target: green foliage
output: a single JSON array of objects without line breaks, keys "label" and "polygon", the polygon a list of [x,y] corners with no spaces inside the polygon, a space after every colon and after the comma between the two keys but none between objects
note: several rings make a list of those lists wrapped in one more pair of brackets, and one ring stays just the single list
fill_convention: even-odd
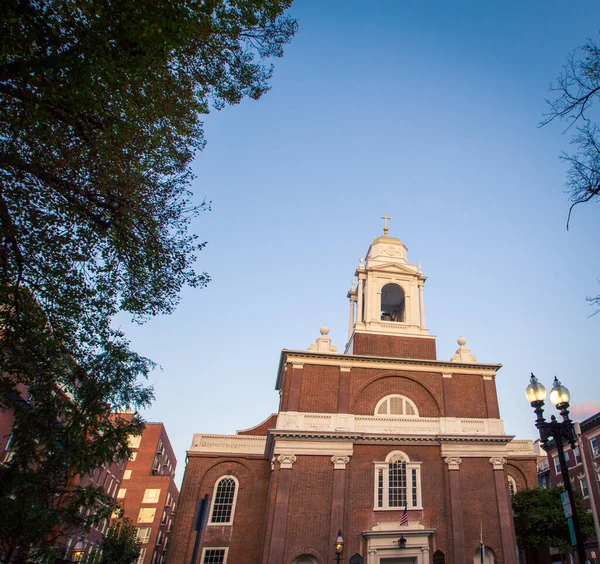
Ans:
[{"label": "green foliage", "polygon": [[[564,515],[561,499],[562,488],[554,487],[546,489],[524,489],[517,492],[513,498],[513,506],[516,536],[519,546],[524,549],[555,546],[563,554],[569,553],[572,549],[568,525]],[[589,538],[594,536],[593,520],[583,504],[581,496],[575,493],[576,503],[576,509],[584,538]]]},{"label": "green foliage", "polygon": [[[600,100],[600,49],[594,41],[590,40],[571,54],[561,73],[551,89],[555,95],[553,99],[547,101],[549,109],[541,125],[545,125],[556,119],[564,121],[568,124],[566,131],[572,134],[571,141],[574,151],[563,154],[561,158],[568,166],[565,186],[572,203],[568,214],[567,225],[568,229],[572,211],[578,204],[600,200],[600,127],[597,121],[597,104]],[[600,295],[592,297],[587,300],[596,308],[595,313],[600,312]]]},{"label": "green foliage", "polygon": [[[182,286],[203,287],[209,275],[194,270],[195,254],[204,247],[190,231],[190,222],[208,205],[194,199],[190,190],[192,157],[204,144],[201,116],[211,109],[240,102],[244,97],[258,98],[267,91],[272,68],[268,60],[279,56],[296,31],[296,22],[284,14],[292,0],[6,0],[0,3],[0,370],[0,408],[15,415],[12,464],[0,467],[0,554],[31,546],[33,557],[43,556],[66,528],[88,528],[111,512],[113,502],[98,489],[82,489],[75,478],[89,473],[108,460],[128,457],[127,435],[141,431],[140,419],[111,419],[110,412],[139,409],[150,404],[153,392],[142,383],[154,364],[131,350],[125,335],[112,323],[116,314],[123,311],[139,322],[174,310]],[[82,506],[94,509],[89,519],[77,510]],[[22,549],[18,557],[25,560],[27,550]]]},{"label": "green foliage", "polygon": [[128,518],[114,523],[107,531],[102,547],[102,553],[96,564],[135,564],[139,555],[141,545],[138,541],[136,535],[136,528]]}]

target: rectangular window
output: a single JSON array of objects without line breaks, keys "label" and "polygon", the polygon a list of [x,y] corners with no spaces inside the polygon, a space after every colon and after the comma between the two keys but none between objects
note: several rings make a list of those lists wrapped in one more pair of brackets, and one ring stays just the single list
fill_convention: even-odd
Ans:
[{"label": "rectangular window", "polygon": [[117,495],[117,499],[124,499],[126,494],[126,489],[124,488],[120,488]]},{"label": "rectangular window", "polygon": [[225,564],[226,560],[225,561],[226,553],[226,549],[222,548],[205,548],[202,561],[202,564]]},{"label": "rectangular window", "polygon": [[144,495],[142,504],[143,503],[158,503],[161,491],[161,489],[146,489]]},{"label": "rectangular window", "polygon": [[146,527],[142,528],[137,528],[136,534],[137,538],[140,543],[144,544],[148,543],[152,532],[152,529],[149,527]]},{"label": "rectangular window", "polygon": [[125,470],[123,478],[123,480],[127,480],[131,478],[132,472],[132,470]]},{"label": "rectangular window", "polygon": [[156,510],[156,508],[141,508],[139,513],[137,523],[151,523],[154,521]]},{"label": "rectangular window", "polygon": [[137,560],[137,564],[143,564],[145,558],[146,552],[146,548],[141,548],[140,551],[139,556]]},{"label": "rectangular window", "polygon": [[580,484],[582,492],[583,497],[585,498],[589,497],[589,493],[588,489],[587,480],[584,478],[582,478],[580,482]]},{"label": "rectangular window", "polygon": [[591,438],[590,443],[593,454],[593,456],[598,456],[600,453],[600,449],[598,441],[596,437],[592,439]]},{"label": "rectangular window", "polygon": [[573,451],[574,452],[575,460],[576,465],[581,464],[582,461],[579,447],[576,446]]},{"label": "rectangular window", "polygon": [[553,456],[553,460],[556,474],[560,474],[561,473],[561,469],[559,460],[558,456]]},{"label": "rectangular window", "polygon": [[420,478],[420,462],[406,462],[398,460],[393,462],[375,464],[375,509],[401,509],[405,507],[412,509],[421,507]]},{"label": "rectangular window", "polygon": [[129,460],[131,461],[135,461],[137,457],[138,451],[133,451],[130,456]]},{"label": "rectangular window", "polygon": [[137,436],[131,436],[131,434],[128,438],[128,444],[130,448],[134,448],[135,449],[139,448],[141,440],[141,435]]},{"label": "rectangular window", "polygon": [[416,469],[412,469],[411,471],[412,475],[412,506],[414,507],[418,506],[417,489],[417,473]]}]

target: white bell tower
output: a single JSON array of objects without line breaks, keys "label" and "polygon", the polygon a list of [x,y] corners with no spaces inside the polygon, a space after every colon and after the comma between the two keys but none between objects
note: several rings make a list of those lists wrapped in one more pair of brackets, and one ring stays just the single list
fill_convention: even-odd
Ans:
[{"label": "white bell tower", "polygon": [[407,248],[398,238],[388,237],[387,216],[382,216],[385,221],[384,235],[375,239],[369,248],[365,262],[362,257],[354,275],[358,278],[358,284],[353,280],[351,289],[348,293],[350,304],[349,342],[355,332],[380,334],[412,336],[425,336],[429,334],[426,327],[423,289],[426,278],[423,274],[420,265],[407,263]]}]

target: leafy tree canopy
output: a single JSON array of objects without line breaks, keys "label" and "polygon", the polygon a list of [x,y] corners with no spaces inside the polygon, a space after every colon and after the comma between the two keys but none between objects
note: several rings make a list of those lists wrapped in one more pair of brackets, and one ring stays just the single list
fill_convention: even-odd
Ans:
[{"label": "leafy tree canopy", "polygon": [[131,350],[124,334],[110,323],[120,310],[141,322],[155,315],[173,312],[182,286],[203,287],[210,277],[194,269],[196,254],[204,246],[189,229],[190,222],[207,204],[192,199],[190,163],[196,151],[204,146],[201,115],[248,97],[257,99],[268,90],[272,58],[279,57],[296,31],[296,22],[284,13],[293,0],[5,0],[0,3],[0,357],[0,407],[15,415],[11,464],[0,469],[0,552],[13,553],[15,546],[33,547],[33,553],[47,553],[64,526],[91,526],[76,509],[103,501],[107,508],[92,514],[92,522],[111,510],[111,500],[99,489],[77,487],[75,477],[85,475],[113,457],[128,457],[127,435],[140,432],[140,418],[114,419],[110,411],[144,408],[152,400],[152,391],[139,382],[153,367],[152,362]]},{"label": "leafy tree canopy", "polygon": [[[588,39],[587,43],[570,55],[567,62],[563,67],[561,74],[551,88],[555,98],[547,101],[549,109],[541,125],[545,125],[555,120],[564,121],[567,125],[567,131],[572,133],[571,143],[573,151],[563,154],[561,158],[568,166],[565,186],[572,202],[567,221],[568,228],[573,209],[577,204],[600,200],[600,127],[598,121],[600,116],[598,105],[600,101],[600,49],[594,41]],[[588,299],[596,308],[596,314],[600,309],[600,295]]]},{"label": "leafy tree canopy", "polygon": [[107,531],[102,547],[102,553],[97,564],[135,564],[138,558],[141,546],[136,535],[136,528],[128,518],[114,523]]},{"label": "leafy tree canopy", "polygon": [[[561,553],[566,554],[572,550],[568,525],[564,515],[561,499],[562,488],[555,487],[546,489],[521,489],[513,496],[513,506],[516,536],[519,545],[522,549],[548,547],[552,546],[558,548]],[[581,496],[576,494],[576,508],[582,530],[583,538],[589,538],[594,536],[593,520],[583,504]]]}]

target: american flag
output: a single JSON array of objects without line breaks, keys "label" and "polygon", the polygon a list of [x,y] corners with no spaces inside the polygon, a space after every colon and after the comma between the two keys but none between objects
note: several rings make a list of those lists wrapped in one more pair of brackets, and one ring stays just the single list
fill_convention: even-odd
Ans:
[{"label": "american flag", "polygon": [[402,516],[400,521],[400,525],[408,525],[409,521],[408,520],[407,506],[406,505]]}]

